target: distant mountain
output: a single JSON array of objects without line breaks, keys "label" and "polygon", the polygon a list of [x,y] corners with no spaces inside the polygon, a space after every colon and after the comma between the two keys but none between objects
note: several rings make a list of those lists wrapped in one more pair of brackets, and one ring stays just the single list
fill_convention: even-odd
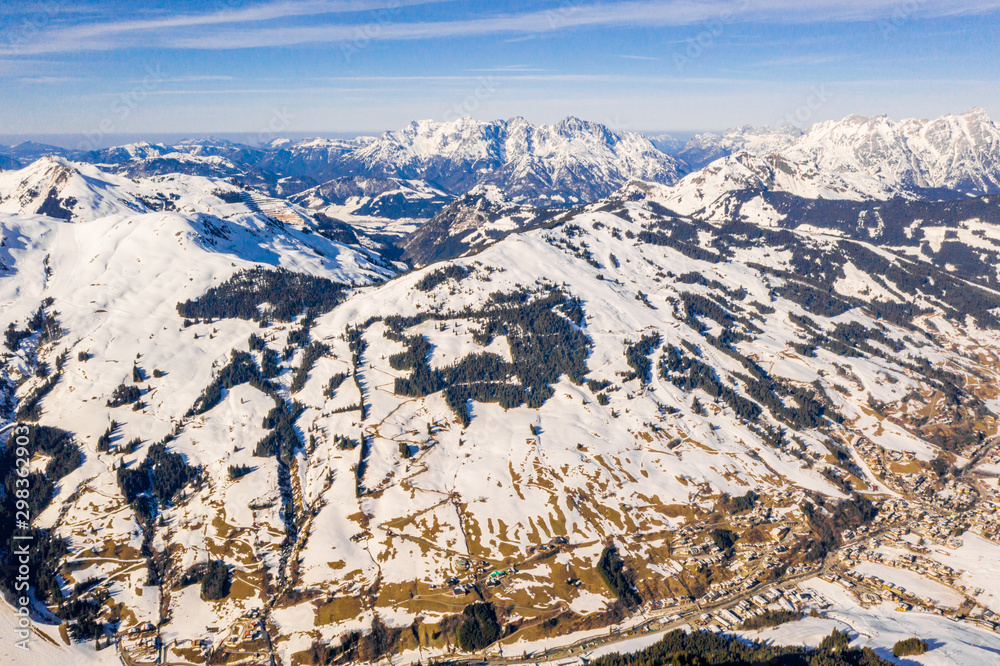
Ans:
[{"label": "distant mountain", "polygon": [[[897,123],[883,116],[868,118],[857,116],[819,124],[782,148],[763,150],[740,149],[690,174],[672,186],[647,188],[657,200],[678,213],[718,221],[737,219],[773,225],[782,224],[786,216],[796,220],[808,204],[792,205],[789,201],[843,200],[847,201],[930,200],[952,200],[966,196],[981,196],[1000,192],[1000,128],[979,108],[962,115],[947,115],[935,120],[907,120]],[[780,193],[791,197],[775,197]]]},{"label": "distant mountain", "polygon": [[474,250],[483,248],[512,233],[540,226],[558,213],[559,209],[536,209],[530,206],[510,201],[496,185],[483,185],[474,188],[451,203],[399,243],[404,251],[403,257],[417,267],[463,255]]},{"label": "distant mountain", "polygon": [[399,131],[386,133],[362,148],[345,155],[341,161],[343,170],[351,174],[424,180],[449,193],[461,194],[480,184],[496,185],[513,201],[535,205],[565,205],[602,198],[632,179],[663,183],[674,183],[681,175],[681,163],[658,150],[641,135],[629,132],[618,133],[601,124],[568,118],[557,124],[533,126],[521,117],[484,123],[466,117],[450,122],[419,121]]},{"label": "distant mountain", "polygon": [[706,133],[694,136],[679,150],[675,151],[676,156],[681,159],[692,169],[699,169],[716,160],[744,150],[756,154],[765,154],[778,151],[786,147],[802,135],[802,131],[797,128],[787,125],[777,129],[745,125],[740,127],[729,129],[721,135]]},{"label": "distant mountain", "polygon": [[333,217],[373,217],[394,220],[408,218],[430,218],[455,198],[421,181],[356,176],[338,178],[296,194],[290,200],[305,207]]},{"label": "distant mountain", "polygon": [[1000,129],[979,106],[964,114],[943,116],[933,120],[905,120],[897,123],[885,116],[872,117],[850,116],[840,121],[820,123],[810,128],[806,134],[781,152],[790,161],[833,172],[857,175],[871,192],[880,187],[886,194],[902,194],[908,190],[945,189],[968,194],[984,194],[1000,192]]},{"label": "distant mountain", "polygon": [[660,134],[658,135],[647,135],[647,139],[659,150],[669,155],[674,155],[685,146],[685,142],[669,134]]},{"label": "distant mountain", "polygon": [[450,122],[418,121],[401,130],[386,133],[377,138],[361,137],[351,140],[310,139],[296,142],[280,138],[258,148],[210,138],[190,140],[171,147],[140,143],[76,155],[86,161],[101,164],[110,171],[136,177],[176,172],[215,177],[231,177],[278,196],[291,196],[328,182],[357,177],[427,182],[427,186],[454,198],[483,183],[499,186],[511,200],[532,205],[571,205],[604,197],[634,178],[657,183],[674,183],[682,173],[682,162],[665,154],[638,133],[612,131],[606,126],[570,117],[554,125],[533,126],[522,118],[481,123],[467,117]]},{"label": "distant mountain", "polygon": [[27,141],[11,146],[0,146],[0,168],[8,169],[12,168],[16,169],[27,165],[46,155],[69,156],[73,151],[52,145]]}]

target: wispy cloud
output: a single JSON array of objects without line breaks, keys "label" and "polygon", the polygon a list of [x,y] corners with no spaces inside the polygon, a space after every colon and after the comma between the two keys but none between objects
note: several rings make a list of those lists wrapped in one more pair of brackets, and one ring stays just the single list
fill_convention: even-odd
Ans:
[{"label": "wispy cloud", "polygon": [[[450,0],[283,0],[276,2],[259,4],[248,7],[230,8],[198,14],[171,14],[149,18],[129,20],[108,20],[54,27],[44,32],[27,44],[1,49],[0,53],[43,53],[103,50],[140,45],[170,45],[171,37],[176,37],[193,28],[242,25],[241,30],[253,31],[263,29],[260,25],[255,28],[252,24],[265,24],[278,20],[305,17],[390,10],[397,11],[403,7],[446,2]],[[59,14],[66,13],[59,7]]]},{"label": "wispy cloud", "polygon": [[[727,15],[735,22],[816,23],[835,21],[871,21],[889,18],[900,8],[900,0],[814,0],[806,4],[799,0],[636,0],[618,3],[570,4],[554,9],[448,21],[407,21],[398,16],[380,23],[377,40],[411,40],[501,35],[523,39],[545,33],[591,27],[637,25],[654,27],[692,25]],[[357,38],[358,25],[320,19],[309,25],[282,24],[295,17],[332,15],[427,4],[441,0],[307,0],[296,2],[285,0],[241,9],[128,21],[107,21],[49,30],[16,52],[24,53],[44,53],[143,47],[186,49],[236,49],[289,46],[312,43],[345,43]],[[931,18],[984,14],[1000,11],[1000,0],[942,0],[920,4],[913,17]]]},{"label": "wispy cloud", "polygon": [[165,77],[159,80],[165,82],[190,82],[213,81],[232,81],[236,77],[225,75],[189,75],[191,76],[169,77]]},{"label": "wispy cloud", "polygon": [[[391,22],[381,26],[378,40],[402,40],[468,37],[496,34],[538,34],[578,28],[623,25],[661,26],[698,24],[732,12],[743,3],[730,0],[677,0],[669,2],[646,0],[632,2],[571,5],[556,9],[456,21],[430,22]],[[736,19],[743,22],[766,21],[781,23],[876,20],[890,16],[899,7],[899,0],[815,0],[807,4],[797,0],[758,0],[739,13]],[[355,27],[342,25],[263,27],[255,31],[221,31],[207,38],[181,37],[171,44],[179,48],[211,48],[218,49],[281,46],[304,43],[349,41],[357,37]],[[943,0],[920,9],[918,16],[945,16],[988,13],[1000,9],[1000,0]]]},{"label": "wispy cloud", "polygon": [[659,61],[662,59],[657,57],[635,55],[623,54],[618,54],[616,57],[624,59],[646,61]]},{"label": "wispy cloud", "polygon": [[37,85],[44,85],[61,83],[84,80],[79,77],[57,76],[41,76],[39,77],[23,77],[18,79],[18,82],[24,84]]},{"label": "wispy cloud", "polygon": [[486,68],[479,68],[466,70],[471,72],[494,73],[494,72],[498,73],[502,72],[506,73],[515,72],[541,72],[552,71],[550,70],[530,67],[526,65],[508,65]]}]

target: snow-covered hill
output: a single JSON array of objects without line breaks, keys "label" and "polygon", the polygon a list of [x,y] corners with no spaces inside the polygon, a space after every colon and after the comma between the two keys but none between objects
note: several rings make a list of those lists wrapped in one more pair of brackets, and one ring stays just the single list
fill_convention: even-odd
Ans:
[{"label": "snow-covered hill", "polygon": [[[1000,297],[970,270],[957,276],[946,270],[963,254],[924,255],[922,245],[961,243],[974,256],[1000,244],[995,227],[971,219],[942,228],[898,226],[888,215],[883,237],[851,237],[835,225],[783,228],[685,217],[640,190],[540,219],[486,185],[447,206],[441,233],[457,235],[477,253],[393,278],[373,252],[328,240],[309,225],[282,224],[259,212],[227,182],[177,176],[133,181],[60,160],[46,160],[0,181],[4,196],[0,325],[8,328],[5,368],[8,415],[67,430],[83,454],[36,523],[70,539],[58,569],[64,594],[96,599],[84,581],[97,580],[115,603],[99,602],[125,631],[151,623],[173,662],[190,658],[190,640],[244,643],[248,609],[261,609],[281,661],[306,660],[315,643],[337,645],[345,631],[371,629],[376,614],[393,630],[396,648],[443,656],[473,587],[513,625],[507,648],[621,621],[626,612],[597,570],[606,542],[617,542],[643,602],[710,596],[783,567],[806,567],[826,536],[804,507],[835,516],[855,490],[882,499],[895,493],[869,466],[869,442],[926,475],[942,451],[965,461],[994,433],[997,329]],[[228,590],[216,601],[202,593],[207,560],[227,564]],[[478,245],[464,236],[466,220],[474,231],[535,228]],[[735,178],[782,181],[784,171],[750,162]],[[720,524],[738,539],[732,554],[711,545]],[[67,221],[37,212],[53,190]],[[140,637],[122,642],[134,659],[148,660]],[[150,207],[145,201],[174,201],[174,209]],[[744,510],[730,503],[754,491]]]},{"label": "snow-covered hill", "polygon": [[[1000,588],[974,579],[1000,552],[996,486],[1000,315],[1000,197],[995,192],[996,125],[976,111],[929,122],[855,118],[819,125],[795,140],[745,129],[729,138],[734,151],[676,182],[677,165],[642,138],[575,119],[537,128],[522,121],[429,123],[359,142],[275,142],[260,149],[208,140],[171,148],[139,143],[102,153],[102,168],[51,156],[0,176],[1,429],[22,422],[61,430],[34,430],[36,482],[54,490],[37,504],[36,539],[66,538],[34,572],[35,588],[78,638],[87,626],[117,626],[129,660],[151,662],[160,642],[167,663],[203,660],[206,640],[219,658],[265,660],[271,649],[281,663],[375,661],[389,649],[411,661],[445,657],[483,601],[492,601],[506,655],[533,652],[570,633],[606,637],[609,626],[696,623],[719,603],[824,572],[856,555],[861,535],[919,579],[934,571],[934,593],[955,606],[950,616],[985,622],[1000,610]],[[325,180],[287,201],[246,187],[247,182],[302,183],[326,167],[362,173]],[[242,173],[241,181],[133,168],[170,170],[170,164]],[[893,603],[928,604],[912,595],[928,586],[909,578]],[[9,448],[0,451],[0,487],[14,487]],[[398,274],[390,249],[401,250],[417,270]],[[952,562],[951,572],[915,562],[933,556]],[[845,623],[860,612],[845,601],[835,607]],[[0,548],[13,529],[0,506]],[[392,249],[382,235],[404,234]]]}]

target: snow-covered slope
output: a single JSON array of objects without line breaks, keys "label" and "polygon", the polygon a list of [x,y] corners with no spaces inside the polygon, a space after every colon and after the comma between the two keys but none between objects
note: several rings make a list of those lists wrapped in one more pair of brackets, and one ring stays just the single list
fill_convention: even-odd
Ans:
[{"label": "snow-covered slope", "polygon": [[62,158],[52,156],[43,158],[21,170],[0,173],[0,212],[25,214],[36,213],[69,220],[91,220],[111,214],[146,212],[149,206],[143,201],[145,192],[129,179],[107,173],[94,166],[70,162]]},{"label": "snow-covered slope", "polygon": [[[2,215],[1,325],[14,324],[4,368],[13,409],[70,432],[84,455],[36,523],[71,539],[60,570],[66,592],[92,577],[105,584],[114,602],[105,606],[126,631],[150,622],[175,663],[187,659],[191,639],[229,645],[230,626],[243,646],[247,610],[261,608],[279,659],[289,664],[350,630],[369,630],[376,614],[392,628],[416,627],[394,637],[399,651],[422,649],[424,658],[443,655],[468,597],[457,585],[473,585],[515,627],[507,645],[620,623],[623,611],[596,569],[606,542],[617,541],[644,602],[711,596],[783,566],[806,567],[819,538],[804,506],[823,512],[858,489],[877,499],[894,495],[864,457],[869,442],[906,459],[912,477],[945,447],[966,460],[994,430],[996,357],[999,297],[970,278],[954,277],[927,257],[818,229],[714,224],[671,214],[652,198],[616,198],[561,213],[542,227],[508,236],[473,256],[441,263],[389,280],[372,255],[205,195],[211,213],[119,212],[64,221],[26,211]],[[230,282],[243,268],[277,268],[358,285],[345,300],[289,321],[262,316],[322,295],[272,289],[252,308],[235,307],[246,293],[269,283]],[[152,506],[126,494],[132,472],[164,455],[159,443],[197,471]],[[210,559],[228,564],[231,587],[219,601],[205,598],[196,582]],[[514,210],[497,188],[481,187],[467,203],[484,214]],[[710,543],[720,524],[742,540],[730,556]],[[1000,235],[985,226],[967,229],[969,239],[1000,243]],[[750,490],[760,495],[742,514],[726,503]],[[122,641],[131,656],[149,661],[139,636]],[[124,201],[129,180],[101,185]],[[115,397],[130,386],[140,395],[123,404]]]},{"label": "snow-covered slope", "polygon": [[480,185],[459,197],[399,242],[404,252],[404,258],[414,266],[422,266],[484,248],[511,233],[528,229],[545,223],[562,212],[562,208],[541,210],[526,205],[513,202],[496,185]]},{"label": "snow-covered slope", "polygon": [[0,173],[0,213],[37,214],[72,221],[91,221],[114,214],[124,215],[157,211],[173,211],[189,213],[247,212],[246,208],[233,208],[226,205],[239,200],[241,189],[229,182],[198,176],[192,176],[173,173],[145,178],[130,178],[110,173],[93,165],[74,162],[50,155],[20,170]]},{"label": "snow-covered slope", "polygon": [[790,162],[780,154],[758,155],[743,151],[718,160],[684,178],[674,186],[647,188],[655,198],[671,209],[683,214],[718,220],[729,219],[737,205],[753,198],[757,203],[759,217],[755,221],[775,223],[779,218],[766,201],[765,193],[782,192],[806,199],[843,199],[857,201],[883,197],[887,192],[877,189],[873,192],[852,178],[835,171],[824,171],[806,162]]}]

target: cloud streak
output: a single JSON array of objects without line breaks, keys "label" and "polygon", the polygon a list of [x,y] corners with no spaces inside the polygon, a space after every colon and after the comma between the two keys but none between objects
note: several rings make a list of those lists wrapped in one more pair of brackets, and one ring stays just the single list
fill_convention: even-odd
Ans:
[{"label": "cloud streak", "polygon": [[[61,53],[147,47],[194,50],[223,50],[350,42],[357,38],[357,30],[365,23],[346,23],[339,17],[354,13],[390,11],[394,14],[408,6],[431,4],[447,0],[286,0],[234,10],[126,21],[106,21],[55,28],[41,34],[30,43],[7,49],[0,48],[0,54]],[[732,22],[750,23],[761,22],[792,24],[889,20],[900,10],[899,0],[816,0],[807,4],[797,0],[634,0],[618,3],[568,4],[554,9],[448,21],[404,21],[395,16],[379,19],[378,40],[420,40],[498,35],[519,38],[572,29],[625,26],[646,26],[655,27],[695,25],[725,17]],[[933,3],[925,2],[912,14],[915,18],[936,18],[987,14],[1000,10],[1000,0],[942,0]],[[281,25],[303,17],[320,17],[310,25]]]},{"label": "cloud streak", "polygon": [[[54,27],[43,32],[26,44],[14,44],[0,37],[0,44],[6,41],[10,45],[0,49],[1,54],[32,54],[103,50],[141,46],[171,46],[171,42],[192,29],[205,28],[216,29],[221,26],[243,25],[242,29],[249,33],[265,29],[265,24],[285,19],[383,11],[397,11],[404,7],[440,3],[450,0],[283,0],[244,8],[230,8],[199,14],[186,14],[120,21],[104,21]],[[15,31],[18,26],[16,20],[10,29]]]}]

